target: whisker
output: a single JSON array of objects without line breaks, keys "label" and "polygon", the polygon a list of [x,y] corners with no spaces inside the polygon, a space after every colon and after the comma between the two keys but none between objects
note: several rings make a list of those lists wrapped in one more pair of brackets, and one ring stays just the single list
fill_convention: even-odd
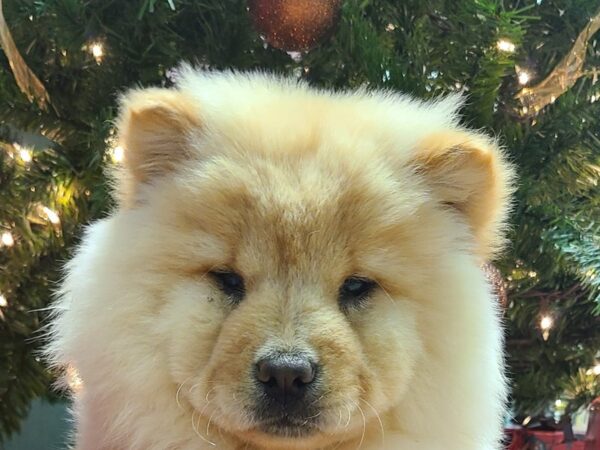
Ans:
[{"label": "whisker", "polygon": [[309,406],[312,406],[317,403],[325,397],[325,394],[322,395],[318,398],[310,403]]},{"label": "whisker", "polygon": [[205,398],[206,402],[209,403],[213,401],[208,398],[211,393],[216,390],[218,386],[214,386],[209,390],[208,390],[206,395]]},{"label": "whisker", "polygon": [[180,410],[184,410],[184,409],[179,399],[180,392],[183,387],[192,377],[191,375],[190,377],[186,378],[179,386],[176,392],[175,398],[176,400],[176,402]]},{"label": "whisker", "polygon": [[365,403],[371,408],[375,415],[379,423],[381,431],[382,437],[382,448],[386,447],[385,446],[385,431],[384,426],[379,413],[377,411],[370,403],[363,399],[359,399]]},{"label": "whisker", "polygon": [[[197,413],[195,410],[192,415],[192,427],[196,435],[202,439],[204,441],[209,444],[213,446],[217,445],[213,442],[204,437],[199,431],[195,422],[194,418]],[[201,417],[198,414],[198,421],[199,423]]]},{"label": "whisker", "polygon": [[338,422],[336,426],[337,427],[335,428],[340,427],[342,419],[342,409],[341,406],[338,410],[339,414],[339,417]]},{"label": "whisker", "polygon": [[210,428],[211,422],[216,411],[216,410],[212,412],[207,423],[206,431],[206,435],[209,436],[210,436]]},{"label": "whisker", "polygon": [[318,412],[318,413],[312,416],[307,417],[306,420],[308,420],[316,418],[320,416],[321,415],[321,411]]},{"label": "whisker", "polygon": [[347,429],[351,421],[351,411],[349,406],[347,402],[345,405],[348,414],[348,418],[346,423],[344,427],[346,429]]},{"label": "whisker", "polygon": [[363,423],[363,429],[362,431],[361,438],[357,447],[357,450],[358,450],[362,447],[364,440],[366,432],[366,417],[363,410],[362,409],[359,404],[353,401],[351,402],[356,406],[362,417]]},{"label": "whisker", "polygon": [[379,286],[386,295],[387,297],[394,306],[396,306],[396,302],[386,290],[381,286]]}]

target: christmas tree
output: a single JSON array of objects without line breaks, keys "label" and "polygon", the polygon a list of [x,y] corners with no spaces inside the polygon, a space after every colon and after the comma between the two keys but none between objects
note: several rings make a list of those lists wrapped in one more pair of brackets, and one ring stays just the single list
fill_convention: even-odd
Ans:
[{"label": "christmas tree", "polygon": [[129,1],[24,0],[3,4],[4,20],[0,20],[1,65],[0,96],[4,105],[0,114],[0,438],[17,430],[32,398],[51,395],[53,375],[38,354],[54,286],[61,277],[60,268],[77,243],[84,225],[107,214],[112,206],[105,168],[120,162],[124,150],[115,144],[113,122],[118,94],[131,86],[171,85],[173,70],[183,60],[211,69],[263,69],[306,80],[310,84],[339,89],[363,86],[398,90],[426,99],[457,91],[465,94],[464,122],[497,135],[518,168],[519,178],[508,251],[488,269],[504,307],[513,410],[518,416],[540,415],[559,398],[566,402],[568,414],[600,394],[600,306],[600,85],[595,84],[600,73],[600,53],[595,34],[600,27],[598,4],[585,0],[459,0],[455,1],[329,0],[297,0],[296,8],[286,9],[286,0],[139,0]]}]

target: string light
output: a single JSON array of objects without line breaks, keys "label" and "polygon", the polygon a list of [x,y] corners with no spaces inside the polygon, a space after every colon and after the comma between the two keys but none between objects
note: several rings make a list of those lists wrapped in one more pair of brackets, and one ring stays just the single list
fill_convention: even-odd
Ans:
[{"label": "string light", "polygon": [[92,55],[95,59],[97,63],[101,63],[104,56],[104,47],[102,43],[100,42],[93,42],[89,47],[89,49]]},{"label": "string light", "polygon": [[43,206],[42,209],[47,218],[51,223],[56,225],[60,223],[60,219],[57,213],[45,206]]},{"label": "string light", "polygon": [[530,80],[530,74],[526,71],[523,70],[518,73],[518,80],[521,85],[526,85]]},{"label": "string light", "polygon": [[0,307],[6,307],[8,304],[6,297],[2,294],[0,294]]},{"label": "string light", "polygon": [[392,23],[388,23],[385,28],[387,32],[391,32],[395,30],[396,28],[396,26]]},{"label": "string light", "polygon": [[552,327],[554,322],[552,317],[548,315],[544,315],[541,319],[540,322],[540,327],[542,331],[542,336],[545,341],[548,340],[550,334],[550,330]]},{"label": "string light", "polygon": [[513,53],[514,52],[516,48],[515,44],[510,41],[506,39],[502,39],[498,40],[497,45],[498,50],[509,53]]},{"label": "string light", "polygon": [[32,161],[32,153],[30,149],[22,147],[19,143],[15,142],[14,141],[13,146],[13,147],[17,152],[20,158],[24,163],[28,163]]},{"label": "string light", "polygon": [[600,363],[596,365],[592,368],[592,373],[595,375],[600,375]]},{"label": "string light", "polygon": [[121,146],[117,146],[111,150],[111,157],[114,163],[119,163],[123,161],[124,157],[124,148]]},{"label": "string light", "polygon": [[562,405],[562,401],[561,399],[557,399],[555,402],[555,407],[560,408]]},{"label": "string light", "polygon": [[21,159],[24,163],[28,163],[32,161],[32,154],[31,150],[25,148],[21,148],[19,151],[19,155]]},{"label": "string light", "polygon": [[8,247],[12,247],[14,244],[14,239],[12,235],[9,231],[5,231],[7,232],[3,232],[0,238],[0,242],[5,246]]},{"label": "string light", "polygon": [[542,317],[540,321],[540,326],[542,330],[549,330],[553,325],[553,320],[551,316],[546,315]]}]

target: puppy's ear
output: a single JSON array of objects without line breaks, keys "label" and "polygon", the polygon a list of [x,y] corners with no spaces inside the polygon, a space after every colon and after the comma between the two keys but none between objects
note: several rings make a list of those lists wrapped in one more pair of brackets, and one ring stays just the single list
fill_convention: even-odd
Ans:
[{"label": "puppy's ear", "polygon": [[124,159],[119,188],[121,196],[126,198],[134,195],[137,185],[151,183],[157,178],[168,174],[192,156],[192,148],[188,142],[191,135],[200,130],[201,126],[198,107],[194,102],[179,91],[159,88],[132,90],[121,98],[120,112],[117,124],[120,145],[124,148]]},{"label": "puppy's ear", "polygon": [[477,245],[477,253],[484,258],[488,258],[501,248],[504,242],[504,227],[510,206],[510,198],[513,191],[514,171],[498,146],[492,139],[480,134],[463,130],[457,130],[437,133],[427,137],[418,145],[416,157],[417,170],[423,175],[435,198],[440,202],[452,208],[464,217],[471,229]]}]

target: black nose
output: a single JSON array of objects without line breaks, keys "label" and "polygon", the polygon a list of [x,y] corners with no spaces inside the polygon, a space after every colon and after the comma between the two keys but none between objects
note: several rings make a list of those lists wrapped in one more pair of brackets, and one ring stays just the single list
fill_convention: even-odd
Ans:
[{"label": "black nose", "polygon": [[295,354],[281,354],[260,360],[257,364],[256,378],[262,384],[266,394],[273,398],[284,402],[288,399],[297,399],[303,396],[308,388],[315,379],[316,365],[306,356]]}]

